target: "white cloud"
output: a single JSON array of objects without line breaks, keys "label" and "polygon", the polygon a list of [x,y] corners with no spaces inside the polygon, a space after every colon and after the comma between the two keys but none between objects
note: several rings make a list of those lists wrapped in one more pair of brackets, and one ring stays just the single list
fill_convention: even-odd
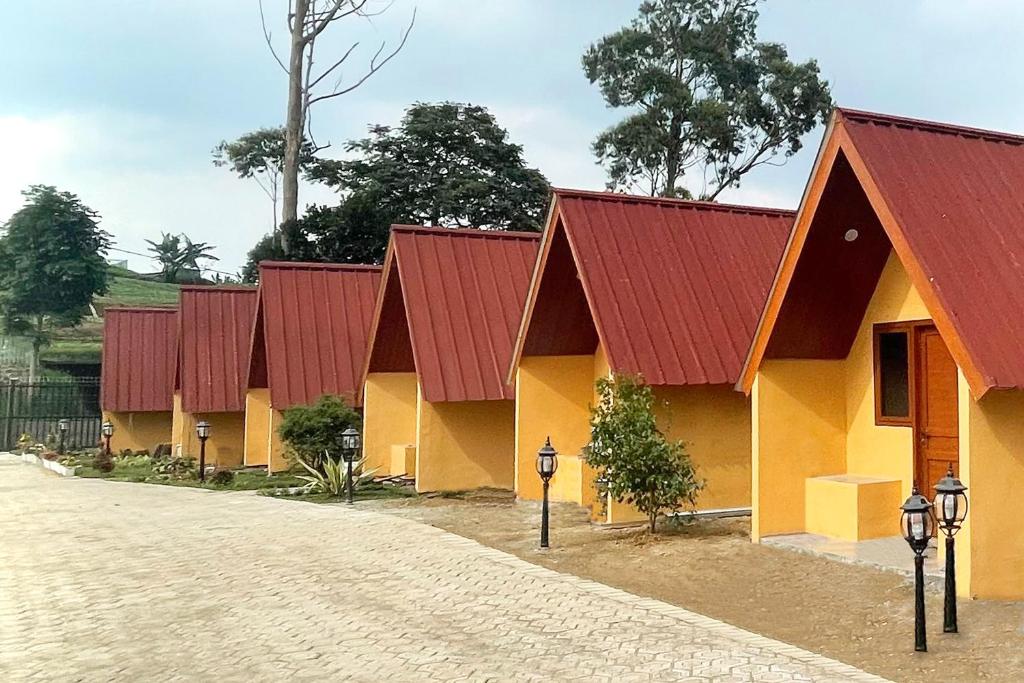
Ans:
[{"label": "white cloud", "polygon": [[[93,112],[40,118],[0,117],[0,147],[8,152],[12,163],[0,165],[0,222],[4,221],[23,204],[20,192],[31,184],[49,184],[74,193],[102,216],[101,226],[113,235],[118,248],[142,254],[146,253],[146,239],[157,239],[161,231],[188,234],[193,240],[212,242],[221,261],[214,267],[231,273],[239,269],[250,246],[272,227],[271,204],[254,181],[238,179],[225,169],[213,167],[207,155],[181,155],[176,141],[181,131],[166,122],[114,112]],[[299,198],[303,202],[331,202],[334,195],[325,188],[305,187]],[[112,252],[112,258],[126,258],[133,269],[148,270],[154,266],[146,257]]]}]

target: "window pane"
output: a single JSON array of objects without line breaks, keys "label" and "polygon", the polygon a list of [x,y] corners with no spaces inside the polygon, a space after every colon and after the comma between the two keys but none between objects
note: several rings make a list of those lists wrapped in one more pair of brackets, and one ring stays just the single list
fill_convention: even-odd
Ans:
[{"label": "window pane", "polygon": [[879,352],[881,385],[879,393],[881,400],[881,414],[886,417],[909,417],[909,377],[908,354],[908,336],[906,332],[888,332],[879,334]]}]

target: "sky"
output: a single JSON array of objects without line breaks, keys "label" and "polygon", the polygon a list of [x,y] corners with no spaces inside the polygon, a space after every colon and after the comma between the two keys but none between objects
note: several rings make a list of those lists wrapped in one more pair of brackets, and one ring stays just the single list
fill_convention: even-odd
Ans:
[{"label": "sky", "polygon": [[[219,141],[284,122],[286,76],[270,55],[262,33],[257,0],[51,0],[27,3],[4,0],[0,9],[0,224],[22,205],[21,191],[33,184],[50,184],[75,193],[102,216],[101,226],[113,235],[118,249],[141,253],[164,232],[183,233],[216,246],[217,269],[233,273],[244,263],[246,251],[273,226],[270,202],[256,184],[211,164],[211,150]],[[415,9],[418,16],[405,50],[357,91],[316,105],[313,116],[316,140],[333,144],[321,154],[331,157],[345,141],[363,136],[369,124],[396,124],[409,103],[451,100],[487,106],[524,151],[527,164],[539,168],[555,186],[602,190],[606,178],[589,149],[594,136],[623,115],[606,107],[598,91],[583,75],[579,57],[592,42],[630,22],[640,0],[393,0],[384,16],[334,25],[317,49],[325,62],[359,40],[350,80],[382,39],[393,45]],[[761,5],[759,39],[784,43],[794,60],[816,59],[838,105],[1013,132],[1024,132],[1024,89],[1017,87],[1024,67],[1024,3],[1014,0],[768,0]],[[764,166],[745,177],[740,188],[721,194],[721,201],[790,208],[799,203],[823,130],[806,135],[804,149],[781,167]],[[263,0],[273,43],[284,51],[286,0]],[[303,185],[299,205],[336,201],[329,188]],[[138,270],[155,270],[147,257],[111,252]]]}]

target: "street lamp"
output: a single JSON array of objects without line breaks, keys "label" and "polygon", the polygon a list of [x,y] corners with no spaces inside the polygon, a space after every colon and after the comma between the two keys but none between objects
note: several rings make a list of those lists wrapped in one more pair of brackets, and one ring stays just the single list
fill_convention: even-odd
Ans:
[{"label": "street lamp", "polygon": [[536,467],[543,484],[543,494],[541,527],[540,548],[549,548],[549,483],[558,467],[557,452],[552,446],[548,435],[544,446],[538,450]]},{"label": "street lamp", "polygon": [[353,505],[353,463],[359,452],[361,445],[361,435],[357,429],[350,427],[342,432],[342,455],[347,465],[347,480],[346,484],[347,492],[347,504]]},{"label": "street lamp", "polygon": [[901,507],[902,512],[901,525],[903,536],[915,554],[914,560],[915,572],[915,651],[927,652],[925,620],[923,555],[933,535],[935,524],[932,515],[932,504],[924,496],[920,495],[915,485],[911,495]]},{"label": "street lamp", "polygon": [[199,475],[199,480],[205,483],[205,466],[206,442],[210,435],[211,431],[211,424],[204,420],[196,423],[196,432],[200,442]]},{"label": "street lamp", "polygon": [[104,448],[105,454],[110,457],[111,454],[111,438],[114,432],[114,427],[113,423],[109,421],[104,421],[101,426],[101,432],[104,438],[105,443]]},{"label": "street lamp", "polygon": [[65,418],[58,421],[58,444],[57,451],[59,455],[64,455],[66,451],[66,436],[70,426],[70,421]]},{"label": "street lamp", "polygon": [[934,487],[936,492],[934,503],[938,524],[946,536],[944,616],[944,633],[958,633],[957,617],[954,537],[961,527],[967,513],[968,501],[965,493],[967,488],[954,474],[951,462],[946,474]]}]

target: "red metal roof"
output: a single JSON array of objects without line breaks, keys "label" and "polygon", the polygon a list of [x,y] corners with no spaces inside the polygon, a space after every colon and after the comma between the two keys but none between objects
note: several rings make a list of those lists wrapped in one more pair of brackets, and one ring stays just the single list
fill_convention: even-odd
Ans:
[{"label": "red metal roof", "polygon": [[181,288],[179,308],[179,355],[177,387],[181,392],[183,411],[191,413],[222,412],[239,412],[244,410],[244,393],[248,367],[248,357],[257,299],[256,287],[187,286]]},{"label": "red metal roof", "polygon": [[[614,371],[641,375],[652,385],[726,384],[737,380],[795,215],[790,211],[597,192],[556,190],[552,216],[545,234],[545,245],[518,342],[529,350],[528,337],[549,335],[553,332],[531,329],[535,300],[552,243],[557,247],[560,232],[564,230],[598,336]],[[541,324],[549,326],[561,324],[548,315]]]},{"label": "red metal roof", "polygon": [[360,381],[381,274],[381,266],[372,266],[314,263],[261,262],[259,298],[253,342],[249,386],[269,386],[272,405],[279,410],[293,406],[311,404],[324,394],[342,395],[352,403],[358,403]]},{"label": "red metal roof", "polygon": [[102,353],[101,406],[104,411],[126,412],[171,411],[173,406],[174,381],[177,341],[177,310],[172,308],[111,308],[104,310],[103,349]]},{"label": "red metal roof", "polygon": [[[402,330],[384,329],[384,320],[401,321],[401,316],[382,316],[380,312],[391,310],[386,293],[402,293],[414,360],[424,399],[430,402],[513,399],[514,391],[505,383],[505,373],[511,358],[513,342],[537,253],[540,234],[531,233],[394,226],[385,264],[385,281],[399,277],[400,289],[384,285],[375,316],[371,340],[403,334]],[[372,361],[368,363],[368,371],[376,371]]]},{"label": "red metal roof", "polygon": [[1024,137],[851,110],[840,110],[838,117],[881,195],[934,296],[949,318],[985,386],[973,387],[978,395],[988,387],[1024,388],[1024,340],[1019,323],[1024,320]]}]

